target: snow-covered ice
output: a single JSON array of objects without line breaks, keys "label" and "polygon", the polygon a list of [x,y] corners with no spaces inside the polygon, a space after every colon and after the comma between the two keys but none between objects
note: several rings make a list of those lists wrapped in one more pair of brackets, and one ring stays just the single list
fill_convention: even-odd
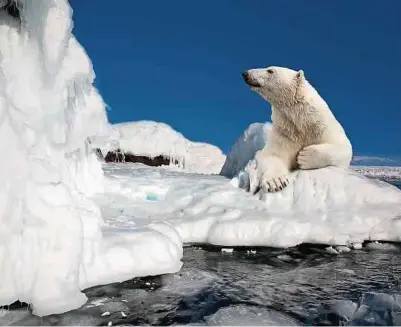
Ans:
[{"label": "snow-covered ice", "polygon": [[88,286],[119,281],[137,276],[173,272],[180,269],[182,248],[159,230],[149,229],[131,231],[107,230],[101,233],[102,221],[100,209],[89,197],[103,190],[103,172],[87,140],[92,135],[107,134],[109,128],[102,99],[93,85],[94,75],[90,59],[72,34],[71,8],[66,0],[18,0],[21,19],[11,17],[4,10],[0,11],[0,90],[0,138],[5,141],[0,144],[0,151],[8,157],[1,164],[0,212],[1,256],[0,305],[6,305],[18,300],[30,303],[35,314],[42,315],[67,311],[78,307],[85,303],[87,297],[80,291]]},{"label": "snow-covered ice", "polygon": [[[85,138],[92,133],[98,132],[107,122],[101,98],[91,84],[93,80],[92,68],[85,53],[71,34],[71,11],[66,1],[21,1],[21,23],[4,12],[0,12],[1,86],[0,104],[2,113],[1,117],[0,134],[4,141],[0,146],[2,153],[7,153],[7,160],[3,160],[1,172],[0,209],[1,236],[0,255],[2,259],[0,290],[0,304],[7,304],[18,299],[32,303],[35,313],[42,314],[70,309],[85,303],[85,296],[79,292],[79,271],[84,247],[91,254],[90,244],[100,238],[100,210],[86,197],[101,188],[102,174],[101,168],[85,143]],[[93,120],[94,124],[88,124],[89,120]]]},{"label": "snow-covered ice", "polygon": [[105,157],[109,151],[114,151],[119,148],[123,153],[127,153],[152,158],[159,156],[163,156],[169,159],[171,168],[188,172],[208,174],[218,174],[224,164],[226,157],[218,147],[210,144],[190,141],[181,134],[165,123],[150,121],[139,121],[116,124],[112,125],[110,131],[107,133],[95,135],[91,139],[93,146],[99,148]]},{"label": "snow-covered ice", "polygon": [[[108,182],[106,193],[97,195],[96,201],[102,208],[106,226],[118,229],[150,226],[154,229],[163,231],[178,243],[202,243],[226,246],[256,246],[289,247],[304,243],[314,243],[336,245],[357,246],[365,240],[376,240],[399,241],[401,237],[401,191],[386,183],[369,179],[356,173],[334,168],[329,168],[312,171],[301,171],[295,174],[293,185],[284,192],[266,195],[263,201],[232,185],[229,180],[221,176],[207,176],[150,168],[143,165],[107,164],[104,168]],[[148,193],[154,194],[157,200],[148,201]]]}]

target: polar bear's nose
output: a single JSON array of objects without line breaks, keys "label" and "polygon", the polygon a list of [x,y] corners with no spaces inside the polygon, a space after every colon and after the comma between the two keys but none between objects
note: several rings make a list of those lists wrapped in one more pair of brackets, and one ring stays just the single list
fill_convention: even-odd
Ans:
[{"label": "polar bear's nose", "polygon": [[252,79],[248,71],[247,71],[242,74],[242,75],[244,79],[244,81],[248,84],[252,83],[251,82],[251,78]]},{"label": "polar bear's nose", "polygon": [[250,86],[256,88],[261,86],[259,82],[253,78],[249,72],[250,71],[247,71],[242,74],[242,75],[246,83]]}]

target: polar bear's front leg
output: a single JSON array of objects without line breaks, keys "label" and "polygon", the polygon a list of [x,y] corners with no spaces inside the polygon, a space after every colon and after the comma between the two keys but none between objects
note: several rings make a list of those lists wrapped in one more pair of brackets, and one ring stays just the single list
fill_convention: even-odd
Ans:
[{"label": "polar bear's front leg", "polygon": [[277,192],[283,190],[289,183],[288,177],[289,171],[287,167],[284,163],[279,157],[275,156],[269,156],[264,158],[264,162],[263,166],[264,170],[260,179],[260,188],[265,192]]},{"label": "polar bear's front leg", "polygon": [[277,192],[284,189],[289,183],[288,177],[289,171],[286,165],[279,157],[272,155],[267,154],[262,151],[257,156],[254,161],[249,164],[246,168],[246,170],[249,176],[249,190],[252,194],[256,194],[261,189],[265,192]]},{"label": "polar bear's front leg", "polygon": [[332,166],[344,167],[348,167],[350,163],[352,155],[352,150],[349,150],[347,145],[328,144],[326,143],[324,144],[311,145],[302,149],[299,153],[297,157],[297,162],[300,168],[305,170],[312,169],[317,169]]}]

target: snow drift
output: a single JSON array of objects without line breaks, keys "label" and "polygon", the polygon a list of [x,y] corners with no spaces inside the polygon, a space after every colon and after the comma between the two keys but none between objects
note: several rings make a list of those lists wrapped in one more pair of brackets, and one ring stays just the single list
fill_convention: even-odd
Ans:
[{"label": "snow drift", "polygon": [[103,175],[101,167],[87,141],[89,136],[108,134],[107,120],[102,99],[92,84],[94,77],[91,61],[72,34],[71,8],[66,0],[18,0],[10,11],[3,0],[0,5],[0,136],[3,141],[0,145],[1,152],[8,157],[2,161],[0,172],[0,231],[1,235],[0,252],[0,305],[6,305],[18,300],[30,303],[35,314],[40,315],[63,312],[81,306],[87,299],[80,290],[88,286],[119,281],[137,276],[177,271],[181,265],[182,248],[161,232],[150,228],[127,235],[122,231],[104,230],[102,235],[102,222],[100,209],[89,197],[103,190]]},{"label": "snow drift", "polygon": [[181,169],[187,172],[209,174],[218,174],[225,160],[225,156],[220,149],[213,145],[205,143],[191,142],[182,135],[166,124],[152,121],[139,121],[135,122],[123,123],[112,125],[112,129],[108,135],[98,136],[92,137],[91,140],[94,146],[100,149],[104,157],[111,151],[115,151],[118,149],[123,153],[133,155],[154,158],[161,156],[167,158],[171,167]]}]

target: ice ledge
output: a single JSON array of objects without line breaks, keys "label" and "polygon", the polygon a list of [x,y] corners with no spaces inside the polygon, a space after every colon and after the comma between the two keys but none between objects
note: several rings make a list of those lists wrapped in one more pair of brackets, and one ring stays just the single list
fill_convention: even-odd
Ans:
[{"label": "ice ledge", "polygon": [[[104,165],[105,172],[113,186],[109,188],[109,192],[98,199],[100,206],[105,206],[111,200],[114,204],[113,196],[127,199],[119,202],[126,213],[125,217],[112,216],[106,217],[106,224],[113,226],[129,226],[133,222],[146,224],[147,220],[166,224],[176,231],[183,244],[199,243],[226,246],[266,246],[286,248],[305,243],[311,243],[335,245],[350,245],[368,240],[401,241],[401,191],[390,184],[366,178],[352,170],[342,170],[334,167],[310,171],[297,171],[292,174],[292,184],[282,192],[263,195],[262,200],[235,186],[240,182],[238,177],[230,180],[220,176],[205,176],[140,167],[117,165]],[[158,193],[162,190],[162,196],[158,196],[156,201],[149,202],[147,195],[150,191]],[[141,217],[147,217],[144,221]]]},{"label": "ice ledge", "polygon": [[[291,176],[291,184],[282,192],[261,194],[260,199],[266,204],[267,210],[264,216],[256,215],[249,215],[237,219],[220,221],[216,223],[210,231],[208,242],[218,245],[226,245],[290,247],[303,243],[316,243],[338,245],[348,245],[366,240],[401,241],[401,191],[392,185],[381,181],[369,179],[353,171],[334,167],[328,167],[323,169],[304,171],[295,171]],[[238,187],[247,183],[248,177],[246,172],[240,172],[238,176],[231,180],[232,185]]]},{"label": "ice ledge", "polygon": [[[267,205],[270,212],[284,213],[285,212],[297,212],[328,211],[340,208],[356,209],[363,208],[367,205],[384,206],[395,203],[401,203],[401,191],[394,186],[382,181],[378,180],[369,179],[351,169],[345,169],[334,167],[325,167],[327,168],[312,170],[298,170],[293,172],[290,177],[290,185],[282,191],[274,193],[264,193],[259,196]],[[238,187],[245,187],[249,179],[246,172],[241,171],[236,178],[235,176],[231,181],[232,185]]]}]

